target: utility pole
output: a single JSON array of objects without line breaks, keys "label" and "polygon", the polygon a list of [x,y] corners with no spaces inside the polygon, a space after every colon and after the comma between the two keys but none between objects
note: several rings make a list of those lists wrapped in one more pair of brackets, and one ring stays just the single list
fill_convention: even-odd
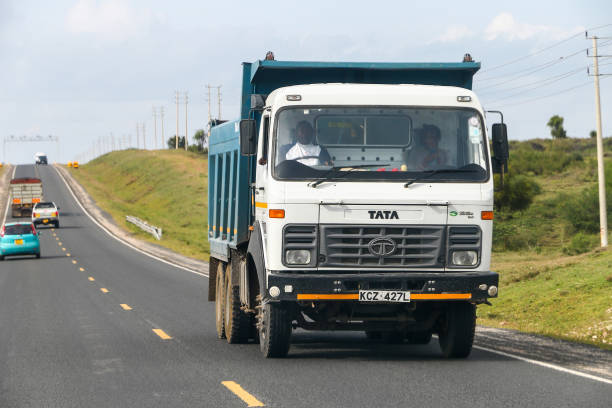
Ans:
[{"label": "utility pole", "polygon": [[188,111],[187,107],[188,103],[188,94],[186,90],[184,94],[185,102],[185,140],[184,147],[186,151],[188,148]]},{"label": "utility pole", "polygon": [[608,247],[607,209],[605,185],[605,172],[604,165],[603,142],[601,116],[600,97],[599,74],[597,44],[597,36],[592,36],[593,46],[594,77],[595,93],[596,125],[597,137],[596,136],[597,143],[598,176],[599,186],[600,233],[601,247]]},{"label": "utility pole", "polygon": [[175,144],[175,149],[178,150],[179,144],[179,94],[178,90],[176,91],[175,92],[176,114],[176,125]]},{"label": "utility pole", "polygon": [[140,141],[139,133],[140,129],[139,131],[139,125],[137,122],[136,127],[136,148],[139,149],[139,139]]},{"label": "utility pole", "polygon": [[164,137],[164,106],[160,107],[160,111],[161,127],[161,149],[164,149],[165,138]]},{"label": "utility pole", "polygon": [[218,115],[217,119],[221,120],[221,85],[219,85],[218,87],[217,85],[217,89],[218,107]]},{"label": "utility pole", "polygon": [[142,127],[142,132],[143,146],[143,150],[146,150],[146,139],[145,122],[141,123]]},{"label": "utility pole", "polygon": [[157,148],[157,142],[158,144],[157,135],[157,114],[156,109],[157,108],[153,107],[153,111],[154,127],[154,134],[155,148]]}]

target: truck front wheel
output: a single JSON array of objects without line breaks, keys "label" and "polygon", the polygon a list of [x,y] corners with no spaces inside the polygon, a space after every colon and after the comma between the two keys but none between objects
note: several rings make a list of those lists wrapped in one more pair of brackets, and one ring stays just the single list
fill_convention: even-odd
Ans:
[{"label": "truck front wheel", "polygon": [[259,334],[260,349],[265,358],[281,358],[287,355],[290,347],[291,333],[292,330],[290,312],[279,303],[271,303],[261,304],[261,295],[257,296],[258,306],[257,325]]},{"label": "truck front wheel", "polygon": [[445,319],[439,332],[439,343],[444,356],[450,358],[464,358],[468,357],[471,351],[474,338],[476,317],[476,306],[466,302],[459,302],[450,304],[446,314]]},{"label": "truck front wheel", "polygon": [[223,264],[222,262],[218,262],[216,277],[215,298],[215,306],[216,328],[218,338],[221,339],[225,337],[224,317],[225,283],[225,276]]}]

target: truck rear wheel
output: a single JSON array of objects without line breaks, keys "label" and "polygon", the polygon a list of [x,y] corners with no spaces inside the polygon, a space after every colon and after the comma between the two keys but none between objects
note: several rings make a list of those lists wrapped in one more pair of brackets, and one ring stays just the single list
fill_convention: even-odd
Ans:
[{"label": "truck rear wheel", "polygon": [[258,296],[258,307],[257,324],[259,332],[260,349],[265,358],[279,358],[286,357],[290,348],[291,332],[292,330],[290,314],[288,309],[282,307],[281,303],[268,303],[261,306],[261,295]]},{"label": "truck rear wheel", "polygon": [[468,357],[471,351],[474,338],[476,317],[476,306],[466,302],[459,302],[450,304],[445,317],[445,321],[439,333],[439,343],[444,356],[450,358],[464,358]]},{"label": "truck rear wheel", "polygon": [[225,276],[223,264],[224,263],[220,262],[218,264],[216,276],[215,299],[215,306],[216,328],[218,338],[221,339],[225,338],[224,316],[225,284]]},{"label": "truck rear wheel", "polygon": [[241,310],[240,293],[240,288],[237,286],[232,286],[232,269],[231,264],[228,264],[225,275],[225,308],[224,312],[225,322],[225,336],[229,344],[246,343],[248,340],[252,324],[250,316]]}]

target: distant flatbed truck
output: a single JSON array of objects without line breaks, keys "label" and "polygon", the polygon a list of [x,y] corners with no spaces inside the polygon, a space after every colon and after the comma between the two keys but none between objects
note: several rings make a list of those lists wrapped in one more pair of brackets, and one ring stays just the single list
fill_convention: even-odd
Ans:
[{"label": "distant flatbed truck", "polygon": [[31,216],[32,209],[35,204],[41,202],[43,198],[43,194],[42,181],[37,178],[17,178],[11,180],[9,185],[12,215],[14,218]]}]

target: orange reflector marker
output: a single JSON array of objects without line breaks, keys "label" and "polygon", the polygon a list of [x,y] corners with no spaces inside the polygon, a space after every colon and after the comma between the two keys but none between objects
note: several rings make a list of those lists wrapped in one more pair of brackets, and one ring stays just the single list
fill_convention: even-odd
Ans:
[{"label": "orange reflector marker", "polygon": [[248,227],[249,231],[254,231],[254,226],[252,225]]},{"label": "orange reflector marker", "polygon": [[492,211],[481,211],[481,219],[484,220],[493,220],[494,218],[494,212]]},{"label": "orange reflector marker", "polygon": [[263,202],[255,202],[255,207],[260,208],[267,208],[267,203]]},{"label": "orange reflector marker", "polygon": [[13,203],[16,204],[20,204],[21,202],[21,200],[19,199],[13,199]]},{"label": "orange reflector marker", "polygon": [[359,294],[297,294],[297,300],[359,300]]},{"label": "orange reflector marker", "polygon": [[285,210],[281,209],[270,209],[269,212],[269,218],[284,218],[285,216]]}]

